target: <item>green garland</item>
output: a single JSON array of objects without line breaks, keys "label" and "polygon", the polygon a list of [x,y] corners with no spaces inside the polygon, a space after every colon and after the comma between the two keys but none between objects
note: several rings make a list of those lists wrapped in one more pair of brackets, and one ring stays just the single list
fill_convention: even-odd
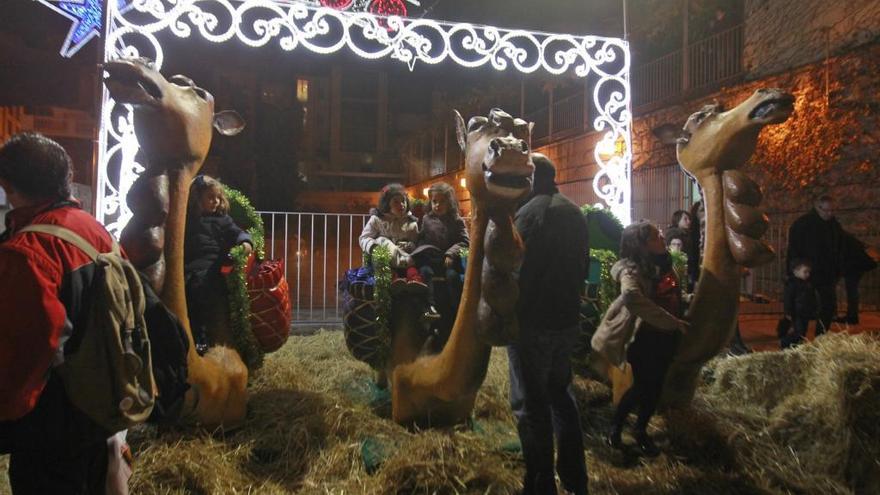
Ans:
[{"label": "green garland", "polygon": [[229,309],[229,321],[234,346],[241,356],[242,360],[251,371],[258,369],[263,365],[264,353],[258,343],[251,327],[250,299],[247,290],[245,274],[248,258],[243,245],[238,245],[230,250],[230,255],[233,261],[234,270],[227,278]]},{"label": "green garland", "polygon": [[600,272],[597,302],[599,317],[601,319],[611,304],[619,294],[619,288],[617,283],[613,278],[611,274],[611,268],[618,260],[617,254],[610,250],[594,249],[590,249],[590,257],[599,261],[600,267]]},{"label": "green garland", "polygon": [[687,267],[688,259],[686,253],[681,251],[675,252],[670,251],[670,255],[672,260],[672,266],[680,285],[684,289],[687,285]]},{"label": "green garland", "polygon": [[370,257],[374,272],[375,283],[374,290],[374,302],[376,310],[376,320],[378,327],[378,338],[382,343],[378,358],[375,362],[377,370],[383,368],[390,354],[391,340],[390,321],[392,305],[390,290],[392,278],[391,259],[391,250],[385,246],[377,245],[372,251]]},{"label": "green garland", "polygon": [[237,224],[251,235],[254,243],[254,252],[258,259],[265,259],[265,228],[261,217],[251,203],[247,196],[235,189],[224,185],[224,192],[230,204],[230,209],[229,214]]},{"label": "green garland", "polygon": [[[251,371],[258,369],[262,366],[264,354],[253,333],[250,321],[250,298],[247,291],[246,278],[246,268],[248,259],[243,245],[233,247],[230,251],[234,269],[227,279],[229,310],[229,322],[234,346],[241,356],[242,360]],[[230,204],[229,214],[237,224],[248,232],[252,238],[254,253],[258,259],[263,259],[265,251],[265,230],[260,216],[243,193],[224,185],[224,192]]]}]

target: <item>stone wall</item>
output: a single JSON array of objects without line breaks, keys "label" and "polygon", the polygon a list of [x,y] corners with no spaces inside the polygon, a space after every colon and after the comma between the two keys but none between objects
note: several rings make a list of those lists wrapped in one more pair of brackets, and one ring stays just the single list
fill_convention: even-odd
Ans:
[{"label": "stone wall", "polygon": [[790,218],[809,209],[813,197],[826,192],[838,198],[838,215],[846,229],[862,234],[880,235],[880,168],[877,161],[880,156],[880,75],[880,44],[874,43],[829,60],[827,73],[823,61],[796,70],[727,88],[702,98],[666,108],[637,118],[633,125],[634,167],[667,165],[675,162],[675,146],[661,144],[650,130],[664,124],[672,124],[679,128],[690,114],[698,110],[705,104],[717,101],[728,107],[735,106],[760,87],[780,87],[796,95],[795,114],[784,125],[765,128],[755,154],[745,170],[761,184],[765,192],[765,207],[780,218]]},{"label": "stone wall", "polygon": [[745,43],[743,61],[749,79],[756,79],[824,59],[827,50],[832,56],[877,39],[880,34],[880,2],[875,0],[745,0]]}]

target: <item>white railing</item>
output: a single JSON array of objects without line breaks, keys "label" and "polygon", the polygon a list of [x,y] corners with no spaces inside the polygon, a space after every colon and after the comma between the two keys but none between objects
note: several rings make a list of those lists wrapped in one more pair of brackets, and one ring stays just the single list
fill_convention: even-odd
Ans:
[{"label": "white railing", "polygon": [[365,214],[345,214],[298,212],[260,212],[265,226],[266,258],[283,260],[290,291],[294,325],[332,323],[342,322],[342,301],[337,290],[337,283],[349,268],[362,266],[362,253],[358,244],[358,238],[369,216]]}]

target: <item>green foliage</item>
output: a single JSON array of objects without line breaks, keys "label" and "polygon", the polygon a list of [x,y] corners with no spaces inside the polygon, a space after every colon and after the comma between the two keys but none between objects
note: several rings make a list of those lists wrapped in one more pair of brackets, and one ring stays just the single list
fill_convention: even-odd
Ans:
[{"label": "green foliage", "polygon": [[678,252],[670,252],[670,257],[671,255],[673,269],[681,287],[686,287],[687,275],[687,267],[688,259],[686,253],[680,251]]},{"label": "green foliage", "polygon": [[229,312],[229,323],[233,340],[233,345],[240,355],[243,361],[249,370],[259,369],[263,363],[263,353],[251,329],[250,316],[250,299],[247,291],[245,271],[248,259],[243,245],[238,245],[230,250],[230,255],[233,261],[234,269],[226,279],[228,292]]},{"label": "green foliage", "polygon": [[[226,280],[228,292],[229,312],[229,323],[234,347],[238,351],[249,370],[259,369],[263,363],[263,352],[256,340],[250,325],[250,300],[247,290],[245,271],[248,259],[243,246],[239,245],[230,250],[234,268]],[[243,193],[224,185],[224,193],[229,201],[230,209],[229,214],[238,225],[249,233],[252,238],[254,253],[259,260],[265,257],[265,230],[260,216]]]},{"label": "green foliage", "polygon": [[614,252],[609,250],[595,249],[590,249],[590,257],[599,261],[600,271],[597,301],[598,311],[600,320],[605,313],[610,305],[619,294],[619,288],[616,282],[611,275],[611,268],[618,260],[618,255]]},{"label": "green foliage", "polygon": [[589,242],[591,249],[600,249],[618,252],[623,228],[622,222],[608,209],[587,204],[580,208],[587,219],[589,232]]},{"label": "green foliage", "polygon": [[252,205],[249,199],[241,192],[228,186],[224,185],[224,192],[230,204],[230,209],[229,214],[236,223],[250,234],[254,243],[254,251],[258,259],[264,259],[265,255],[265,228],[261,217]]},{"label": "green foliage", "polygon": [[375,277],[374,299],[379,338],[383,343],[380,357],[376,360],[377,368],[383,367],[390,353],[391,338],[390,321],[392,302],[390,291],[392,278],[391,259],[391,251],[386,247],[377,245],[370,255]]}]

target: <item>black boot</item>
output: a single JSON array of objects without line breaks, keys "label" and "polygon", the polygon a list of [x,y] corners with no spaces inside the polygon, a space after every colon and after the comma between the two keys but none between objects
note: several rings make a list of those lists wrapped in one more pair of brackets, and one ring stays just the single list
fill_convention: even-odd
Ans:
[{"label": "black boot", "polygon": [[651,457],[657,456],[660,452],[658,448],[646,431],[642,430],[635,433],[635,439],[640,451],[646,456]]},{"label": "black boot", "polygon": [[606,437],[606,443],[611,447],[615,449],[620,449],[622,446],[622,440],[621,438],[623,426],[618,424],[614,424],[608,433]]}]

